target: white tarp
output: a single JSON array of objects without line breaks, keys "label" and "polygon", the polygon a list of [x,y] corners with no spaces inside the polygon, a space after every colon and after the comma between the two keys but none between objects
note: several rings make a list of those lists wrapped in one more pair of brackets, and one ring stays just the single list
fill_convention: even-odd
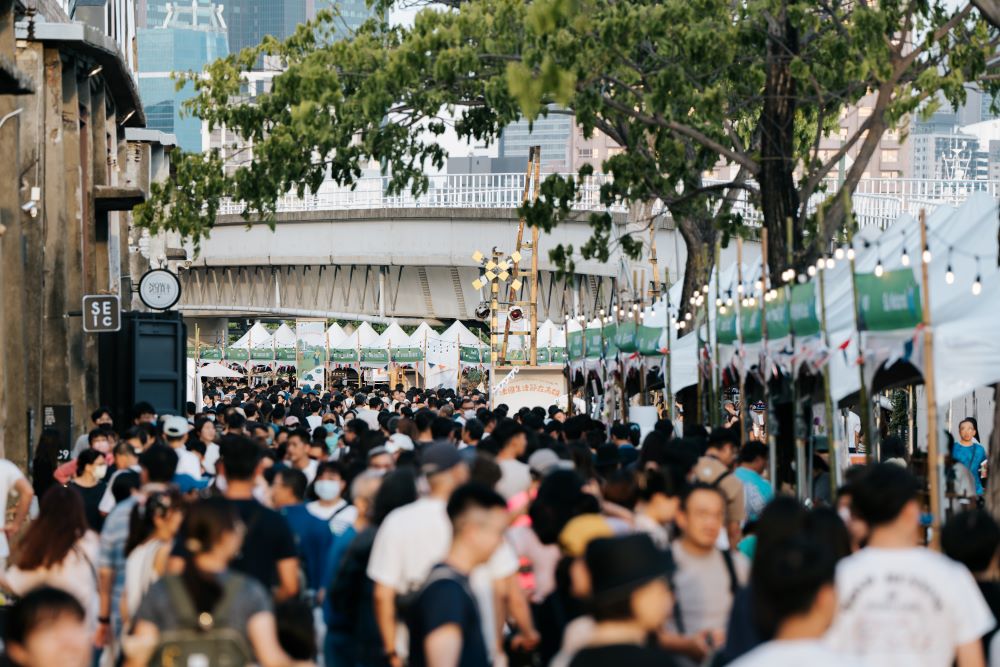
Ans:
[{"label": "white tarp", "polygon": [[334,349],[339,347],[348,336],[348,335],[338,323],[334,322],[326,331],[327,344],[329,348]]},{"label": "white tarp", "polygon": [[435,337],[439,335],[425,322],[421,322],[417,328],[409,337],[408,347],[415,348],[419,348],[423,349],[426,339],[430,337]]},{"label": "white tarp", "polygon": [[273,336],[273,346],[276,348],[280,348],[284,349],[296,347],[296,333],[287,324],[283,323],[275,332]]},{"label": "white tarp", "polygon": [[398,322],[392,321],[383,333],[378,336],[374,343],[363,347],[386,349],[390,347],[395,348],[400,348],[409,347],[410,336],[399,326]]},{"label": "white tarp", "polygon": [[444,332],[439,335],[439,339],[450,342],[456,342],[463,346],[482,346],[485,344],[460,321],[456,320],[453,324],[448,327]]},{"label": "white tarp", "polygon": [[540,325],[537,332],[537,344],[539,348],[545,348],[549,347],[558,348],[562,348],[566,347],[566,338],[564,329],[555,325],[552,320],[547,320]]},{"label": "white tarp", "polygon": [[231,348],[244,349],[266,349],[272,347],[272,336],[260,322],[255,322],[251,328],[237,341],[230,346]]},{"label": "white tarp", "polygon": [[199,377],[228,378],[241,378],[243,375],[217,362],[213,362],[202,366],[198,370]]},{"label": "white tarp", "polygon": [[354,332],[353,332],[338,345],[336,349],[349,349],[368,348],[372,347],[373,343],[379,338],[379,334],[374,330],[368,322],[362,322]]}]

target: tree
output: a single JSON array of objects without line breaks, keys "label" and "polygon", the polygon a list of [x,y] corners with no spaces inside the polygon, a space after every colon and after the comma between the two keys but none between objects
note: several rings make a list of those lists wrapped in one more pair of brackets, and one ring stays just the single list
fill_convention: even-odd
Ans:
[{"label": "tree", "polygon": [[[944,0],[660,0],[468,0],[445,9],[420,11],[411,27],[393,27],[371,19],[348,40],[336,40],[336,18],[328,11],[284,42],[268,39],[260,46],[212,63],[202,76],[192,75],[198,93],[190,109],[211,126],[225,126],[253,142],[254,162],[226,175],[217,152],[180,157],[174,179],[154,186],[150,201],[138,210],[138,223],[153,230],[172,229],[197,239],[211,230],[223,195],[243,203],[245,218],[273,224],[276,199],[288,192],[315,192],[326,177],[349,186],[371,160],[390,170],[390,189],[426,190],[425,166],[442,167],[446,155],[433,139],[445,131],[442,110],[455,115],[458,136],[492,141],[511,120],[570,112],[586,132],[603,131],[624,148],[602,166],[613,178],[601,187],[604,203],[660,201],[676,220],[688,250],[683,304],[710,273],[717,234],[749,233],[734,205],[741,195],[760,207],[772,240],[769,262],[773,275],[786,267],[788,255],[799,268],[812,261],[843,228],[849,207],[839,192],[853,193],[884,132],[921,108],[964,99],[966,83],[982,77],[999,39],[968,5],[949,11]],[[590,214],[593,237],[582,248],[556,247],[550,255],[569,271],[576,257],[608,260],[617,243],[625,256],[638,257],[642,250],[641,235],[615,235],[610,215]],[[543,184],[541,199],[523,211],[531,223],[547,229],[572,215],[571,205],[589,169],[570,179],[551,175]],[[240,99],[240,76],[264,54],[281,57],[288,69],[275,78],[272,91],[251,103]],[[821,139],[839,130],[840,111],[872,94],[872,113],[838,150],[824,154]],[[825,181],[847,153],[857,147],[857,153],[840,186],[829,189]],[[733,167],[737,175],[724,183],[708,182],[704,173],[721,164]],[[825,198],[822,228],[816,223],[814,195]],[[791,220],[793,248],[785,248],[785,229]]]}]

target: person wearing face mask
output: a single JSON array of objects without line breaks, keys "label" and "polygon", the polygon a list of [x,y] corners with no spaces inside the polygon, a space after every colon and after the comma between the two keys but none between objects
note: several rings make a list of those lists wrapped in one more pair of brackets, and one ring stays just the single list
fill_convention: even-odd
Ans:
[{"label": "person wearing face mask", "polygon": [[305,578],[306,598],[313,602],[323,576],[322,568],[326,561],[326,557],[333,540],[333,535],[328,522],[313,515],[303,502],[307,486],[305,475],[299,470],[284,467],[277,470],[271,485],[271,497],[273,506],[284,518],[295,537],[295,543],[301,568]]},{"label": "person wearing face mask", "polygon": [[95,449],[88,449],[81,453],[76,461],[77,469],[76,475],[68,486],[78,491],[84,502],[85,513],[89,527],[96,532],[100,532],[103,526],[104,518],[99,509],[100,502],[106,489],[105,477],[107,473],[108,467],[104,454]]},{"label": "person wearing face mask", "polygon": [[335,462],[325,462],[318,467],[312,489],[317,499],[306,504],[306,508],[312,515],[327,522],[334,535],[340,535],[357,520],[357,509],[341,497],[344,489],[344,478],[341,466]]}]

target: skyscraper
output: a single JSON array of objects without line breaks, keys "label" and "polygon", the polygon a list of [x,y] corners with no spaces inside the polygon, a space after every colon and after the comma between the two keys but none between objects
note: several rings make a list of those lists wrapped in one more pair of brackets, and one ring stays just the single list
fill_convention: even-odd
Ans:
[{"label": "skyscraper", "polygon": [[186,151],[201,151],[201,120],[182,113],[182,103],[194,96],[193,85],[189,83],[177,92],[173,72],[201,71],[205,65],[228,54],[226,28],[221,6],[193,3],[181,6],[165,3],[167,12],[160,27],[141,28],[138,32],[139,74],[139,89],[147,115],[148,127],[175,134],[179,144]]},{"label": "skyscraper", "polygon": [[526,161],[530,146],[540,146],[542,169],[550,173],[568,171],[573,164],[570,157],[571,139],[574,129],[574,118],[567,114],[550,113],[547,117],[537,117],[532,124],[524,118],[504,127],[499,142],[499,158],[522,158]]}]

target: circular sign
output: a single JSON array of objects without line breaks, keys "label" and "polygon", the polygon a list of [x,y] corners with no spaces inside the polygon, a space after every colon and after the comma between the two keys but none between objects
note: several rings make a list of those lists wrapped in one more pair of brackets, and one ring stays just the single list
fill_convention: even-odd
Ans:
[{"label": "circular sign", "polygon": [[173,273],[164,269],[153,269],[144,274],[139,283],[139,295],[142,302],[151,309],[166,310],[170,308],[179,301],[181,294],[181,287],[178,277]]}]

